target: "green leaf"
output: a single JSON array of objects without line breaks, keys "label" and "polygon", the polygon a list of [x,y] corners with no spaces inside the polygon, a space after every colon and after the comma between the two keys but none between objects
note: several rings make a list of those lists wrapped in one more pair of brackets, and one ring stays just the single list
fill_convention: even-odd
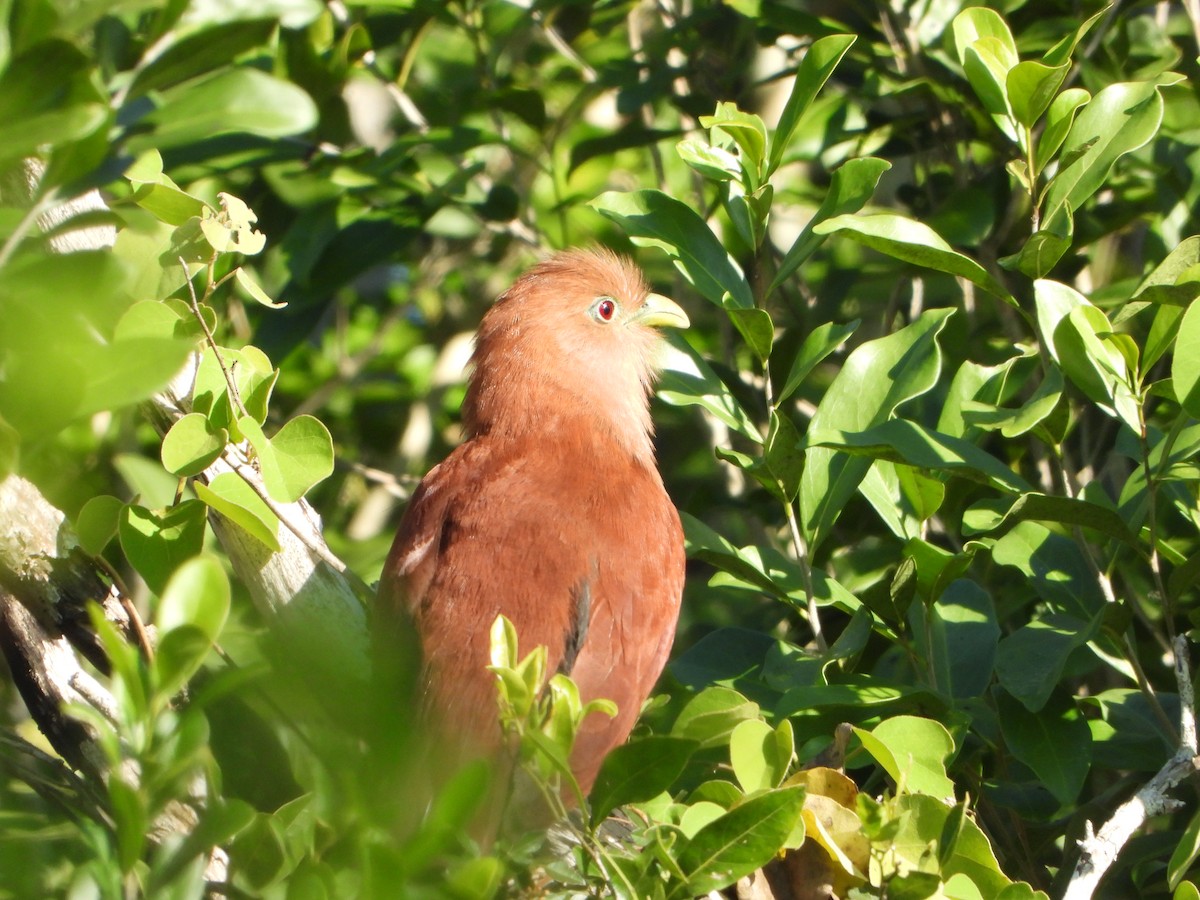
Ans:
[{"label": "green leaf", "polygon": [[946,761],[954,751],[954,740],[941,723],[928,719],[904,715],[886,719],[870,731],[859,728],[853,728],[865,748],[888,773],[896,784],[903,787],[905,793],[922,793],[949,802],[955,795],[954,783],[946,776]]},{"label": "green leaf", "polygon": [[54,147],[85,139],[103,127],[109,118],[109,110],[93,76],[90,60],[77,48],[65,40],[52,39],[38,42],[13,58],[0,74],[0,162],[8,163],[37,155],[47,146]]},{"label": "green leaf", "polygon": [[776,407],[781,406],[800,386],[816,366],[850,337],[859,326],[860,320],[856,319],[847,324],[827,323],[810,331],[794,358],[784,386],[776,398]]},{"label": "green leaf", "polygon": [[161,633],[185,626],[197,628],[209,641],[215,642],[219,637],[229,613],[230,603],[230,588],[223,569],[215,557],[201,555],[191,559],[175,571],[161,597],[153,620]]},{"label": "green leaf", "polygon": [[239,526],[276,553],[281,549],[277,536],[280,524],[278,519],[266,504],[240,476],[232,472],[226,472],[217,476],[207,485],[197,482],[193,486],[198,498],[207,506]]},{"label": "green leaf", "polygon": [[154,661],[159,690],[169,697],[182,688],[201,665],[223,630],[230,608],[230,586],[220,563],[212,556],[196,556],[181,566],[171,578],[162,594],[155,616],[160,638]]},{"label": "green leaf", "polygon": [[252,418],[242,417],[237,424],[255,450],[264,485],[273,499],[282,502],[293,502],[302,498],[310,488],[332,474],[334,462],[332,438],[327,428],[315,417],[303,415],[287,421],[271,439],[267,439],[259,424]]},{"label": "green leaf", "polygon": [[675,335],[666,335],[667,346],[660,359],[661,370],[656,395],[665,402],[675,406],[699,405],[720,421],[751,441],[761,444],[763,440],[755,425],[739,402],[702,357],[685,341]]},{"label": "green leaf", "polygon": [[265,8],[261,11],[262,19],[248,20],[243,16],[236,16],[236,20],[220,22],[167,43],[160,54],[149,56],[146,65],[139,67],[126,95],[131,99],[151,91],[162,90],[221,69],[239,55],[266,42],[277,26]]},{"label": "green leaf", "polygon": [[597,824],[618,806],[649,800],[670,788],[682,772],[698,745],[696,741],[669,735],[648,735],[628,742],[615,748],[605,757],[591,793],[591,807],[592,821]]},{"label": "green leaf", "polygon": [[686,895],[680,886],[671,896],[697,896],[725,887],[766,864],[780,849],[800,820],[805,792],[800,786],[774,790],[750,799],[701,828],[680,850],[676,861],[686,878]]},{"label": "green leaf", "polygon": [[955,50],[960,64],[965,63],[967,49],[978,41],[987,38],[995,39],[1002,47],[1005,55],[1015,58],[1017,54],[1017,48],[1008,25],[1000,14],[994,10],[984,7],[974,7],[964,10],[955,17],[952,23],[952,29]]},{"label": "green leaf", "polygon": [[781,262],[767,292],[768,297],[799,268],[824,241],[825,235],[814,232],[815,226],[835,217],[858,212],[872,197],[882,175],[891,168],[890,162],[872,157],[864,157],[849,160],[833,172],[830,187],[817,211],[807,223]]},{"label": "green leaf", "polygon": [[769,314],[763,309],[746,309],[730,307],[726,310],[731,320],[750,348],[761,362],[765,362],[770,354],[774,339],[774,325]]},{"label": "green leaf", "polygon": [[1050,614],[1029,623],[1002,639],[998,647],[996,659],[996,671],[1000,684],[1030,712],[1034,714],[1044,707],[1056,688],[1070,655],[1088,642],[1092,635],[1093,627],[1086,622],[1067,615]]},{"label": "green leaf", "polygon": [[1055,328],[1053,342],[1064,372],[1073,383],[1103,411],[1122,420],[1136,433],[1140,430],[1140,416],[1132,385],[1136,374],[1119,344],[1112,340],[1113,334],[1111,323],[1100,309],[1087,302],[1071,309]]},{"label": "green leaf", "polygon": [[[953,310],[930,310],[899,332],[864,344],[851,353],[823,398],[809,426],[809,433],[858,432],[887,420],[899,405],[930,390],[936,384],[942,359],[935,340]],[[870,467],[870,459],[856,458],[811,445],[807,451],[799,496],[802,522],[812,550],[816,550]]]},{"label": "green leaf", "polygon": [[818,234],[840,233],[880,252],[915,265],[964,278],[1014,306],[1018,306],[1017,302],[999,282],[974,260],[955,251],[935,232],[925,224],[891,213],[870,215],[841,215],[816,225],[813,230]]},{"label": "green leaf", "polygon": [[1074,31],[1067,34],[1048,50],[1043,57],[1043,62],[1049,66],[1056,66],[1068,62],[1080,40],[1109,12],[1111,6],[1105,6],[1086,20]]},{"label": "green leaf", "polygon": [[1200,854],[1200,811],[1196,812],[1189,821],[1179,842],[1172,853],[1168,865],[1168,887],[1172,890],[1176,890],[1180,885],[1184,876]]},{"label": "green leaf", "polygon": [[[991,681],[1000,633],[993,598],[975,582],[960,578],[951,582],[940,594],[925,614],[927,624],[925,629],[913,629],[920,647],[923,643],[938,689],[957,699],[968,699],[981,696]],[[911,609],[925,609],[917,603]]]},{"label": "green leaf", "polygon": [[703,296],[718,306],[748,309],[755,307],[752,293],[744,275],[708,226],[691,207],[659,191],[643,190],[632,192],[606,192],[592,201],[591,206],[623,227],[636,244],[659,247],[669,254],[681,271]]},{"label": "green leaf", "polygon": [[800,436],[790,418],[776,410],[772,410],[764,460],[767,469],[771,474],[784,497],[789,503],[795,499],[799,486],[803,468],[803,453],[800,448]]},{"label": "green leaf", "polygon": [[786,777],[794,751],[790,721],[786,719],[782,720],[777,730],[761,719],[750,719],[739,723],[730,735],[730,760],[736,778],[746,794],[776,787]]},{"label": "green leaf", "polygon": [[1018,122],[1028,128],[1032,128],[1046,111],[1056,96],[1069,70],[1069,63],[1064,63],[1054,67],[1031,61],[1023,61],[1014,66],[1008,73],[1006,83],[1007,95],[1014,116]]},{"label": "green leaf", "polygon": [[1018,62],[1016,55],[1003,40],[992,37],[981,37],[967,47],[964,55],[963,66],[969,82],[986,110],[1005,134],[1015,139],[1017,135],[1011,124],[1011,107],[1007,93],[1007,82],[1010,71]]},{"label": "green leaf", "polygon": [[1200,301],[1193,301],[1186,310],[1179,324],[1171,366],[1172,386],[1176,399],[1192,416],[1200,417]]},{"label": "green leaf", "polygon": [[750,701],[736,691],[725,687],[715,686],[704,689],[689,701],[676,719],[671,731],[671,736],[698,742],[701,748],[721,746],[728,742],[729,736],[737,725],[744,720],[757,718],[759,714],[759,705]]},{"label": "green leaf", "polygon": [[1040,160],[1042,168],[1057,155],[1074,123],[1078,110],[1091,100],[1091,95],[1087,90],[1080,88],[1069,88],[1054,98],[1047,111],[1045,126],[1037,145],[1036,159]]},{"label": "green leaf", "polygon": [[[947,884],[958,875],[969,879],[971,891],[959,894],[948,892],[949,896],[978,897],[994,897],[1009,885],[1009,879],[1002,873],[987,837],[970,816],[964,816],[953,847],[942,861],[940,875]],[[917,869],[933,845],[942,839],[952,809],[933,797],[921,794],[907,794],[896,798],[894,814],[902,824],[891,844],[891,849],[906,866]]]},{"label": "green leaf", "polygon": [[1023,573],[1029,585],[1056,611],[1068,613],[1082,620],[1089,621],[1104,609],[1105,600],[1097,585],[1084,552],[1076,542],[1032,520],[1018,523],[992,546],[992,558],[997,564],[1013,566]]},{"label": "green leaf", "polygon": [[996,503],[987,501],[977,504],[963,513],[963,532],[967,535],[1004,529],[1023,521],[1046,521],[1091,529],[1109,537],[1122,541],[1135,550],[1141,546],[1137,537],[1131,532],[1124,519],[1117,511],[1079,498],[1046,495],[1038,493],[1027,493],[1020,496],[1009,506],[1004,499]]},{"label": "green leaf", "polygon": [[856,39],[852,34],[835,34],[820,38],[812,43],[798,67],[792,89],[771,140],[767,170],[768,176],[778,169],[795,130],[816,96]]},{"label": "green leaf", "polygon": [[281,80],[254,68],[223,69],[210,76],[192,80],[162,92],[159,106],[139,123],[150,126],[148,134],[132,136],[126,144],[135,155],[151,149],[162,150],[197,143],[221,134],[244,133],[269,138],[285,137],[309,130],[318,122],[317,109],[309,95],[293,83]]},{"label": "green leaf", "polygon": [[1002,692],[997,695],[998,719],[1007,746],[1013,756],[1031,769],[1037,776],[1039,782],[1065,807],[1072,805],[1079,795],[1091,766],[1091,735],[1087,724],[1068,695],[1057,691],[1037,712],[1031,712],[1023,703]]},{"label": "green leaf", "polygon": [[1164,105],[1158,84],[1151,82],[1109,84],[1092,99],[1074,121],[1063,145],[1064,166],[1056,173],[1047,190],[1043,218],[1050,230],[1056,230],[1054,222],[1066,209],[1077,210],[1104,184],[1113,165],[1118,158],[1143,146],[1157,133],[1162,120]]},{"label": "green leaf", "polygon": [[190,477],[202,472],[221,455],[228,441],[228,432],[222,428],[214,429],[208,419],[200,413],[189,413],[175,422],[164,437],[161,448],[161,456],[164,468],[173,474],[183,477]]},{"label": "green leaf", "polygon": [[1029,484],[1002,462],[969,442],[933,431],[908,420],[894,419],[858,432],[833,431],[811,427],[806,438],[806,446],[832,448],[846,453],[890,460],[930,471],[948,471],[1008,492],[1025,492],[1031,490]]},{"label": "green leaf", "polygon": [[192,499],[165,510],[152,510],[134,505],[126,506],[122,511],[118,528],[121,546],[127,558],[154,593],[161,595],[171,575],[181,566],[201,552],[206,522],[205,506]]},{"label": "green leaf", "polygon": [[702,127],[711,129],[718,128],[730,136],[742,153],[741,167],[746,177],[746,189],[752,192],[763,180],[763,165],[766,149],[766,126],[759,116],[739,110],[734,102],[719,100],[714,116],[700,116],[699,122]]},{"label": "green leaf", "polygon": [[676,145],[677,154],[692,168],[710,180],[725,182],[741,176],[741,166],[736,156],[723,148],[692,140],[685,140]]},{"label": "green leaf", "polygon": [[113,816],[116,834],[118,859],[123,872],[129,872],[141,858],[149,821],[145,800],[137,789],[129,784],[120,774],[116,773],[109,779],[108,786],[109,808]]},{"label": "green leaf", "polygon": [[87,553],[94,556],[100,555],[117,531],[120,518],[125,505],[119,498],[107,495],[101,495],[89,499],[80,510],[75,522],[75,528],[81,548]]}]

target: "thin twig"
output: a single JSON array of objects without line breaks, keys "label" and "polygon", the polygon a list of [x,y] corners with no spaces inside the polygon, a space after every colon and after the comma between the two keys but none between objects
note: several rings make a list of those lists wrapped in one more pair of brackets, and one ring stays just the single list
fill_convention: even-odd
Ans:
[{"label": "thin twig", "polygon": [[186,283],[193,313],[200,324],[205,336],[206,342],[212,351],[227,384],[227,390],[231,404],[235,404],[238,411],[243,417],[249,417],[249,413],[242,401],[231,371],[226,366],[212,332],[203,316],[186,262],[181,255],[178,260],[184,271]]}]

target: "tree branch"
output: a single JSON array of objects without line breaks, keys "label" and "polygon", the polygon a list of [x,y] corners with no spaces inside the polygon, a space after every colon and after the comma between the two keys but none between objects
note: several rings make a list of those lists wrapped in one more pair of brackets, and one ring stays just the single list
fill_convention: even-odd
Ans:
[{"label": "tree branch", "polygon": [[1177,808],[1182,804],[1166,795],[1184,780],[1200,770],[1200,759],[1198,755],[1194,695],[1186,638],[1180,635],[1174,641],[1175,670],[1181,707],[1180,746],[1173,756],[1146,785],[1115,811],[1099,832],[1093,832],[1091,822],[1086,823],[1086,835],[1079,843],[1081,853],[1063,900],[1085,900],[1092,897],[1100,881],[1116,859],[1120,851],[1148,818]]}]

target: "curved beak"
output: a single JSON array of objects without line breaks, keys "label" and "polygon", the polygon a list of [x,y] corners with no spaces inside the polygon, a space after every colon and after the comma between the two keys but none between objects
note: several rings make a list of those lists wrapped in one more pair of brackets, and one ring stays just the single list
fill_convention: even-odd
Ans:
[{"label": "curved beak", "polygon": [[691,324],[688,316],[680,306],[668,297],[651,292],[646,298],[642,306],[633,318],[634,322],[655,327],[669,327],[686,329]]}]

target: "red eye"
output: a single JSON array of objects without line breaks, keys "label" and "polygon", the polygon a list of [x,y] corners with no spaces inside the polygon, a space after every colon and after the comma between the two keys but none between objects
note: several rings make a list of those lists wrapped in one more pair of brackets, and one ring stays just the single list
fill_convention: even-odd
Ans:
[{"label": "red eye", "polygon": [[616,310],[616,304],[612,299],[604,298],[597,303],[595,307],[596,315],[599,320],[606,322],[611,321],[615,314]]}]

